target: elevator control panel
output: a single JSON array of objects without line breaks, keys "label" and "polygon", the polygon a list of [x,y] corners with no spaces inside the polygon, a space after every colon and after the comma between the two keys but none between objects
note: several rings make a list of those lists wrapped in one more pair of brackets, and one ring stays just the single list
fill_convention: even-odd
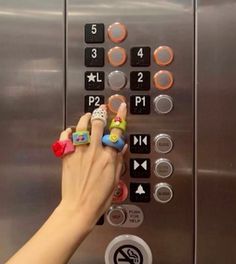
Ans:
[{"label": "elevator control panel", "polygon": [[[66,111],[67,125],[74,124],[82,113],[91,112],[102,104],[107,103],[111,118],[115,115],[120,104],[125,101],[128,106],[128,126],[126,136],[129,147],[125,157],[120,181],[114,192],[111,206],[98,223],[93,233],[84,243],[78,256],[71,263],[121,264],[125,263],[138,264],[164,263],[169,264],[177,263],[186,264],[192,263],[193,231],[193,58],[193,45],[192,2],[187,0],[185,7],[176,2],[177,9],[171,7],[167,2],[159,1],[137,1],[134,6],[125,1],[122,7],[115,1],[73,1],[68,6],[67,67],[67,106]],[[186,23],[181,25],[183,18]],[[99,250],[96,242],[99,241]]]}]

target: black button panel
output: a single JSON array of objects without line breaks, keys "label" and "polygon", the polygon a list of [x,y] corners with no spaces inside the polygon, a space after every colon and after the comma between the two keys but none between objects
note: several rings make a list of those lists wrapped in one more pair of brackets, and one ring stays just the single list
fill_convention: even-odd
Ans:
[{"label": "black button panel", "polygon": [[130,74],[130,89],[133,90],[150,90],[150,72],[148,71],[132,71]]},{"label": "black button panel", "polygon": [[150,202],[150,184],[148,183],[130,183],[130,198],[131,202],[138,203],[145,203]]},{"label": "black button panel", "polygon": [[130,113],[133,114],[142,115],[146,114],[150,114],[150,96],[148,95],[132,95],[130,98]]},{"label": "black button panel", "polygon": [[130,159],[130,176],[133,178],[149,178],[151,173],[151,164],[150,159],[146,158],[136,158],[134,159]]},{"label": "black button panel", "polygon": [[104,90],[104,87],[105,73],[101,71],[86,71],[85,74],[85,89],[88,90]]},{"label": "black button panel", "polygon": [[88,67],[103,67],[104,65],[104,59],[105,53],[104,48],[98,47],[100,48],[94,47],[89,47],[85,48],[85,66]]},{"label": "black button panel", "polygon": [[105,100],[104,96],[100,95],[86,95],[85,98],[84,108],[85,112],[93,112],[93,110],[97,108],[102,104],[104,104]]},{"label": "black button panel", "polygon": [[132,153],[149,154],[151,152],[151,148],[150,135],[148,134],[131,134],[130,137],[130,152]]},{"label": "black button panel", "polygon": [[85,42],[88,43],[103,43],[104,41],[104,24],[99,23],[95,23],[93,24],[86,24],[85,27]]},{"label": "black button panel", "polygon": [[146,67],[150,66],[151,59],[150,61],[151,53],[151,51],[150,47],[134,47],[132,48],[131,49],[131,66],[136,67]]}]

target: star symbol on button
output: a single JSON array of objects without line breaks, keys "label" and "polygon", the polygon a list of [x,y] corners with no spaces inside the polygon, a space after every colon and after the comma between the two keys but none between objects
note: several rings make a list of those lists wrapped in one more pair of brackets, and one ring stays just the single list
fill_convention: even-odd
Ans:
[{"label": "star symbol on button", "polygon": [[96,75],[95,75],[91,72],[88,76],[87,74],[88,82],[95,82],[96,81],[95,78],[96,80]]}]

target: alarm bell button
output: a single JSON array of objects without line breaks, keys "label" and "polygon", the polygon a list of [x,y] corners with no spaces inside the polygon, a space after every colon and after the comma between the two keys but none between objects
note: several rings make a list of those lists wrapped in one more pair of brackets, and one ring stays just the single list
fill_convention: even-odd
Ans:
[{"label": "alarm bell button", "polygon": [[108,52],[108,60],[111,65],[115,67],[117,67],[121,66],[126,63],[127,58],[127,54],[125,49],[121,47],[115,47],[111,48]]},{"label": "alarm bell button", "polygon": [[119,43],[125,40],[127,36],[127,29],[125,25],[119,22],[116,22],[112,24],[108,27],[108,36],[111,41],[115,43]]}]

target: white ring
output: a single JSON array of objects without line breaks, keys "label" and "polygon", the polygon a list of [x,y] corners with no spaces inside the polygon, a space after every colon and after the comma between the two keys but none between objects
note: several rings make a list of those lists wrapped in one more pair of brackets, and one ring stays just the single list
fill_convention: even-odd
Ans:
[{"label": "white ring", "polygon": [[101,108],[98,108],[94,110],[92,114],[91,121],[91,122],[95,120],[101,120],[104,124],[104,128],[107,124],[107,111]]}]

